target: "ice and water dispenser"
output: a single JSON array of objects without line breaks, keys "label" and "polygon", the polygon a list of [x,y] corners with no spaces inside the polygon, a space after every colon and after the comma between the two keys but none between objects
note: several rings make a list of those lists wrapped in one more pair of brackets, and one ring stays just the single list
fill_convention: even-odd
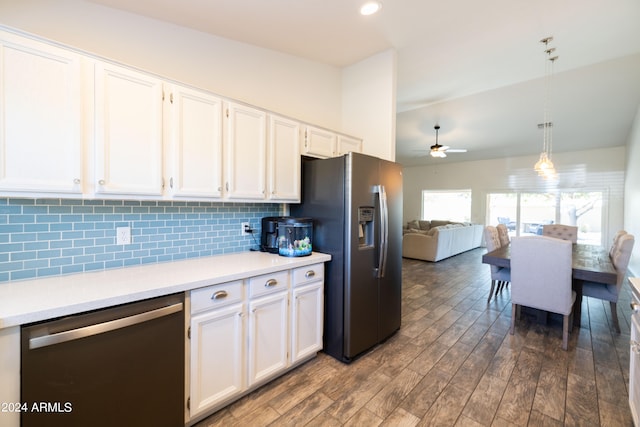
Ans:
[{"label": "ice and water dispenser", "polygon": [[358,207],[358,220],[359,246],[360,248],[373,247],[374,243],[374,217],[375,209],[372,207]]}]

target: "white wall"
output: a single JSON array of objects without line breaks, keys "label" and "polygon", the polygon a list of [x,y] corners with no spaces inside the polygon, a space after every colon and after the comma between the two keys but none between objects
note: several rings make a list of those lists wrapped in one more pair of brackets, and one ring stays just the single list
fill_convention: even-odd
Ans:
[{"label": "white wall", "polygon": [[630,269],[629,276],[640,276],[640,173],[640,105],[639,107],[630,133],[627,152],[627,171],[624,196],[625,203],[624,208],[624,229],[635,236],[635,243],[629,268]]},{"label": "white wall", "polygon": [[327,128],[341,131],[342,69],[219,37],[79,0],[0,0],[0,24],[43,37],[78,49],[204,89],[231,98]]},{"label": "white wall", "polygon": [[396,87],[396,52],[392,50],[387,50],[344,69],[343,73],[342,120],[344,132],[363,137],[363,152],[391,161],[395,160]]},{"label": "white wall", "polygon": [[[539,190],[550,184],[538,177],[533,170],[533,166],[538,156],[526,156],[513,158],[454,163],[438,163],[435,158],[430,166],[414,167],[406,167],[403,172],[404,184],[404,221],[421,218],[421,192],[425,189],[472,189],[472,203],[471,222],[483,224],[493,223],[486,219],[486,196],[489,192]],[[618,229],[623,228],[624,202],[624,184],[626,160],[626,147],[618,147],[613,149],[583,151],[567,153],[553,153],[553,160],[560,177],[558,184],[560,188],[577,190],[584,189],[603,190],[608,193],[608,217],[605,221],[604,236],[608,243]]]}]

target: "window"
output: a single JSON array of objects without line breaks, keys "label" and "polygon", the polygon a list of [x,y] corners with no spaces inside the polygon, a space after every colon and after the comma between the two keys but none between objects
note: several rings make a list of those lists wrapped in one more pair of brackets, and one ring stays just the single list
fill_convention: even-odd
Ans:
[{"label": "window", "polygon": [[507,226],[510,236],[516,236],[516,231],[518,204],[518,193],[492,193],[488,195],[487,209],[488,207],[487,223],[496,225],[501,223]]},{"label": "window", "polygon": [[598,245],[602,244],[603,198],[603,193],[598,191],[585,192],[560,191],[547,193],[537,192],[505,193],[489,193],[487,200],[487,224],[493,224],[504,223],[508,228],[511,235],[541,235],[543,225],[555,223],[578,226],[578,242]]},{"label": "window", "polygon": [[598,245],[602,244],[603,202],[603,192],[563,192],[560,196],[560,223],[565,224],[578,225],[578,238],[581,243],[593,244]]},{"label": "window", "polygon": [[423,202],[422,213],[422,219],[427,220],[437,219],[440,220],[447,220],[459,222],[470,222],[471,212],[471,190],[445,191],[431,191],[423,190],[422,195]]},{"label": "window", "polygon": [[541,235],[543,225],[556,223],[556,195],[552,193],[520,193],[520,235]]}]

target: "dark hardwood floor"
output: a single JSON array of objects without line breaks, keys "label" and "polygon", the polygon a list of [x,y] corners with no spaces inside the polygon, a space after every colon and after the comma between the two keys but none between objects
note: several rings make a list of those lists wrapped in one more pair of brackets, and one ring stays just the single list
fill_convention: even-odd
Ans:
[{"label": "dark hardwood floor", "polygon": [[490,267],[481,263],[482,248],[435,263],[403,259],[403,320],[400,332],[348,366],[322,353],[312,360],[198,423],[196,427],[215,426],[418,426],[429,425],[452,426],[633,426],[628,403],[630,288],[626,282],[618,306],[621,335],[612,330],[608,303],[589,298],[583,299],[581,328],[574,328],[570,336],[569,351],[561,350],[562,320],[552,315],[546,326],[525,315],[516,324],[515,336],[509,334],[511,309],[509,288],[487,304]]}]

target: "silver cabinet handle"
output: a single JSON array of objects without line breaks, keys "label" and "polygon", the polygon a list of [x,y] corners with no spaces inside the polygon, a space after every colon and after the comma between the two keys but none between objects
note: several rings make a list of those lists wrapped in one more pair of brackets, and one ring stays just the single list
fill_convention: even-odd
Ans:
[{"label": "silver cabinet handle", "polygon": [[75,178],[73,181],[74,184],[80,184],[81,182],[82,181],[78,178]]},{"label": "silver cabinet handle", "polygon": [[227,291],[223,290],[222,290],[214,293],[211,298],[212,300],[216,300],[226,298],[228,295]]},{"label": "silver cabinet handle", "polygon": [[636,302],[631,302],[630,305],[631,310],[635,313],[640,312],[640,304]]},{"label": "silver cabinet handle", "polygon": [[123,328],[172,314],[183,310],[183,302],[126,317],[83,327],[58,333],[35,337],[29,339],[29,349],[33,349],[52,345],[87,337]]},{"label": "silver cabinet handle", "polygon": [[640,343],[634,340],[630,340],[631,351],[637,354],[640,354]]},{"label": "silver cabinet handle", "polygon": [[315,276],[315,272],[312,270],[310,270],[305,273],[305,278],[310,278]]},{"label": "silver cabinet handle", "polygon": [[272,287],[277,285],[278,283],[276,279],[270,279],[266,281],[264,286],[267,287]]},{"label": "silver cabinet handle", "polygon": [[106,181],[103,179],[102,179],[98,181],[98,184],[101,185],[105,185]]}]

